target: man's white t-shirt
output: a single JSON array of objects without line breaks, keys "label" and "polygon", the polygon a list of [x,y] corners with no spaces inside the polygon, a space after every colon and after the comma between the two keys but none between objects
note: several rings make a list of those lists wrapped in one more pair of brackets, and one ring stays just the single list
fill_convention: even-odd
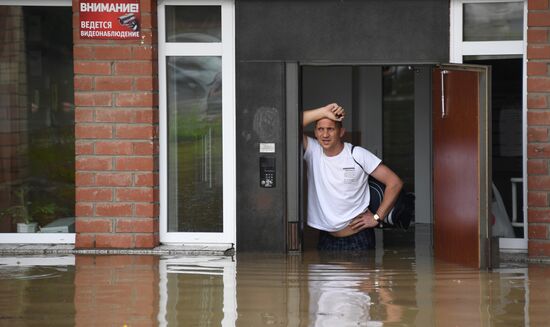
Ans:
[{"label": "man's white t-shirt", "polygon": [[[308,225],[317,229],[331,232],[340,230],[346,227],[351,219],[366,211],[370,201],[370,194],[368,184],[368,177],[382,161],[366,149],[359,147],[355,147],[352,155],[351,150],[353,146],[349,143],[344,143],[344,148],[338,155],[330,157],[325,155],[322,147],[316,139],[308,137],[306,150],[304,156],[308,169]],[[364,170],[355,162],[354,157]]]}]

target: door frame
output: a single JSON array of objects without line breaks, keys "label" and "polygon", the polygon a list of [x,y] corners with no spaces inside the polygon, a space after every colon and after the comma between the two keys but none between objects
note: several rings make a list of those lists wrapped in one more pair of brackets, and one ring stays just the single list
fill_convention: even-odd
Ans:
[{"label": "door frame", "polygon": [[[311,65],[308,63],[286,62],[286,84],[287,154],[287,231],[287,248],[289,252],[302,250],[303,240],[303,232],[305,219],[302,200],[302,184],[303,170],[301,138],[301,109],[300,97],[301,91],[300,78],[301,66]],[[427,172],[428,186],[423,192],[429,191],[429,208],[430,222],[433,222],[433,186],[431,182],[433,177],[432,168],[432,125],[431,121],[432,109],[432,88],[431,73],[432,69],[439,66],[455,69],[479,69],[485,72],[484,78],[487,79],[485,94],[490,94],[490,68],[485,66],[463,65],[431,63],[427,64],[423,63],[418,65],[410,64],[420,68],[417,75],[427,75],[427,85],[426,89],[418,87],[420,83],[415,78],[415,109],[422,105],[430,109],[426,111],[427,117],[419,117],[420,110],[415,110],[415,173],[421,167],[426,166]],[[480,137],[480,144],[484,149],[481,159],[481,172],[480,199],[483,204],[480,208],[480,256],[481,262],[480,267],[490,266],[490,236],[489,219],[491,191],[490,186],[491,175],[490,130],[487,126],[490,122],[490,97],[479,98],[480,105],[485,105],[488,109],[480,119],[480,123],[483,127]],[[428,156],[428,165],[418,166],[417,158],[419,149],[416,145],[423,145],[427,150],[422,154]],[[400,65],[395,63],[383,64],[375,63],[357,64],[332,63],[329,65],[352,65],[373,66]],[[426,131],[422,138],[416,138],[422,130]],[[427,121],[429,128],[425,128]],[[316,63],[312,65],[320,65]]]},{"label": "door frame", "polygon": [[[527,27],[528,1],[523,0],[450,0],[450,62],[461,64],[464,56],[473,55],[518,55],[522,56],[522,65],[523,69],[522,78],[522,158],[522,178],[523,180],[521,193],[523,206],[522,210],[524,223],[523,234],[523,238],[499,238],[499,248],[505,250],[510,251],[527,252],[528,244],[528,225],[527,198],[527,106],[527,63],[526,59],[527,47]],[[463,42],[463,5],[466,3],[505,3],[507,2],[523,2],[523,40],[519,41],[499,41]]]},{"label": "door frame", "polygon": [[[157,5],[158,35],[159,106],[159,196],[160,200],[159,229],[160,243],[167,244],[197,243],[204,244],[235,245],[236,241],[236,141],[235,132],[236,128],[235,75],[235,16],[234,1],[230,0],[159,0]],[[218,233],[190,232],[168,232],[168,139],[167,101],[166,58],[170,56],[220,56],[222,60],[222,112],[223,172],[223,232]],[[165,5],[184,6],[221,6],[222,31],[222,42],[216,43],[186,43],[166,42],[165,35]]]},{"label": "door frame", "polygon": [[[303,152],[301,135],[302,131],[301,102],[301,67],[306,66],[358,66],[371,67],[394,66],[412,66],[415,70],[414,130],[415,139],[414,143],[415,151],[414,167],[415,183],[415,191],[430,195],[422,201],[417,200],[415,211],[418,217],[425,217],[415,222],[433,224],[432,168],[431,99],[432,95],[431,86],[431,69],[440,63],[433,62],[411,63],[333,62],[327,63],[287,61],[285,65],[286,121],[286,166],[287,170],[286,181],[286,200],[287,252],[294,252],[303,250],[303,231],[305,227],[305,206],[303,202]],[[381,135],[379,141],[381,146],[382,141]],[[423,112],[421,108],[429,108]]]}]

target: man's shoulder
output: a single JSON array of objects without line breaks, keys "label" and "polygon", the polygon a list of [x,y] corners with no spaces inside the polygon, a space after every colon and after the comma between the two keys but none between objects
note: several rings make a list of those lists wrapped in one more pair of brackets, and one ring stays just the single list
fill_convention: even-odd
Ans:
[{"label": "man's shoulder", "polygon": [[345,146],[353,153],[360,152],[368,151],[367,152],[369,151],[361,146],[357,145],[355,145],[350,143],[344,142]]},{"label": "man's shoulder", "polygon": [[319,141],[315,138],[313,138],[309,136],[307,136],[308,148],[312,147],[316,149],[316,148],[320,147],[320,145]]},{"label": "man's shoulder", "polygon": [[314,138],[307,136],[307,146],[304,152],[304,157],[307,161],[308,160],[310,159],[312,155],[314,155],[319,152],[319,150],[321,147],[318,141]]},{"label": "man's shoulder", "polygon": [[349,144],[349,148],[352,155],[353,156],[360,156],[358,157],[365,156],[370,158],[373,157],[379,158],[376,155],[367,149],[361,146],[355,145],[348,143],[346,144]]}]

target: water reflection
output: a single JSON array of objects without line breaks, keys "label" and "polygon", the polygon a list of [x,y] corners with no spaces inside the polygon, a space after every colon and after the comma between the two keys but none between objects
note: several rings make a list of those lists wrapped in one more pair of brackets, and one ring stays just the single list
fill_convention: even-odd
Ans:
[{"label": "water reflection", "polygon": [[158,320],[160,326],[176,325],[180,322],[185,321],[185,325],[194,326],[235,326],[237,314],[236,309],[236,264],[232,257],[168,257],[160,260],[160,302]]},{"label": "water reflection", "polygon": [[355,255],[305,253],[300,256],[261,254],[240,254],[235,257],[115,256],[0,257],[0,325],[81,326],[258,326],[271,325],[294,326],[368,326],[413,325],[425,326],[544,325],[547,319],[550,266],[504,267],[489,272],[475,270],[432,260],[416,258],[414,249],[403,250],[389,249]]},{"label": "water reflection", "polygon": [[[310,318],[314,326],[337,326],[348,325],[365,326],[372,321],[370,311],[374,299],[372,297],[376,292],[375,288],[377,283],[374,274],[364,276],[360,273],[349,270],[344,266],[333,264],[314,264],[309,266],[310,280],[308,284],[310,300],[309,305]],[[380,293],[386,293],[384,289],[379,289]]]},{"label": "water reflection", "polygon": [[0,326],[63,326],[74,325],[75,310],[74,293],[74,281],[75,273],[74,256],[66,257],[0,257],[0,306]]},{"label": "water reflection", "polygon": [[156,325],[156,319],[159,308],[159,257],[153,256],[115,256],[76,256],[75,267],[74,286],[75,324],[86,326],[151,326]]}]

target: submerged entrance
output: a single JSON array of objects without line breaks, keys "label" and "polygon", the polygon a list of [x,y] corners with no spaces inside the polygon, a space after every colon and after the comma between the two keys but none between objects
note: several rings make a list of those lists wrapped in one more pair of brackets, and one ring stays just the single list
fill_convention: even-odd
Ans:
[{"label": "submerged entrance", "polygon": [[[489,153],[486,135],[490,132],[488,103],[490,75],[486,66],[442,65],[417,67],[403,66],[370,66],[302,67],[302,83],[301,106],[304,110],[335,102],[347,109],[344,127],[349,131],[343,140],[365,147],[376,155],[405,181],[406,191],[415,193],[417,206],[415,222],[434,223],[435,233],[434,245],[437,257],[455,262],[480,267],[491,265],[488,259],[490,231],[488,202],[490,194],[491,177],[488,165]],[[453,252],[463,246],[465,242],[472,245],[466,257],[474,259],[467,261],[457,256],[445,256],[441,249],[454,248]],[[306,249],[316,245],[316,232],[305,227],[303,244]],[[307,202],[307,191],[303,185],[303,207]],[[303,221],[306,226],[308,215],[304,207]]]},{"label": "submerged entrance", "polygon": [[[421,116],[424,112],[428,119],[418,120],[416,124],[424,124],[428,131],[430,107],[416,108],[421,102],[423,96],[415,91],[415,84],[422,84],[416,90],[429,89],[429,76],[420,74],[418,68],[403,65],[383,66],[357,66],[343,65],[341,66],[302,66],[301,71],[301,106],[302,110],[320,107],[332,102],[336,102],[346,109],[346,118],[343,123],[346,133],[344,137],[345,142],[364,147],[383,160],[383,162],[399,175],[404,182],[406,191],[415,193],[415,184],[422,184],[421,189],[429,188],[430,174],[419,175],[415,168],[415,158],[430,151],[419,151],[415,154],[415,115]],[[304,249],[315,248],[317,240],[317,231],[307,227],[307,186],[305,182],[303,187],[304,237]],[[417,203],[427,208],[430,204],[430,192],[417,196]],[[304,132],[313,137],[313,126],[308,126]],[[423,222],[432,222],[428,214],[418,219]],[[424,162],[428,163],[429,158],[423,158]],[[424,147],[429,148],[429,143],[425,143]],[[305,181],[307,172],[303,173]]]},{"label": "submerged entrance", "polygon": [[493,204],[495,222],[492,236],[499,239],[500,248],[504,250],[526,248],[527,244],[527,231],[525,227],[523,185],[523,148],[522,139],[523,135],[522,80],[522,58],[502,56],[464,56],[464,62],[469,64],[486,65],[491,66],[492,82],[491,86],[492,144],[492,154]]}]

